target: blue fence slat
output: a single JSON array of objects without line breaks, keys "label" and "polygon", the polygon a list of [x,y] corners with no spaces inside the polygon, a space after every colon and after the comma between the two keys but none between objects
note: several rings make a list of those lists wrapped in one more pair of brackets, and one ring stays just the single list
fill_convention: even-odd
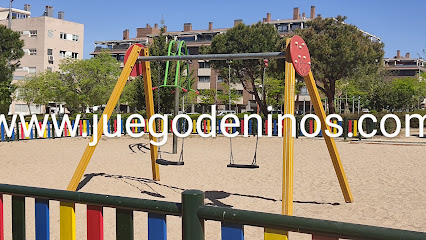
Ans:
[{"label": "blue fence slat", "polygon": [[47,137],[50,138],[51,138],[51,125],[49,121],[47,123]]},{"label": "blue fence slat", "polygon": [[221,127],[220,129],[221,123],[220,125],[221,121],[222,120],[218,120],[218,134],[219,134],[223,133],[221,131]]},{"label": "blue fence slat", "polygon": [[249,122],[249,126],[248,131],[249,129],[249,134],[252,134],[252,121],[250,118]]},{"label": "blue fence slat", "polygon": [[221,227],[221,232],[222,240],[243,240],[244,238],[244,225],[234,224],[222,222]]},{"label": "blue fence slat", "polygon": [[166,215],[162,215],[158,214],[148,213],[148,240],[166,240],[167,238],[166,217]]},{"label": "blue fence slat", "polygon": [[121,133],[124,134],[124,128],[123,119],[120,119],[121,125]]},{"label": "blue fence slat", "polygon": [[86,126],[87,136],[90,136],[90,120],[86,120]]},{"label": "blue fence slat", "polygon": [[12,140],[15,140],[15,129],[13,126],[13,129],[11,137]]},{"label": "blue fence slat", "polygon": [[[30,132],[30,139],[33,139],[34,137],[33,131],[35,127],[35,124],[30,130],[29,128]],[[37,124],[39,123],[34,123]]]},{"label": "blue fence slat", "polygon": [[49,240],[50,238],[49,223],[49,202],[48,200],[40,199],[36,199],[35,202],[35,224],[36,240]]},{"label": "blue fence slat", "polygon": [[[72,129],[74,129],[75,123],[75,121],[71,121],[71,123],[70,136],[71,136]],[[78,135],[78,131],[77,130],[76,135]]]},{"label": "blue fence slat", "polygon": [[0,127],[1,131],[0,129],[1,138],[1,141],[5,141],[5,132],[4,127],[2,122]]},{"label": "blue fence slat", "polygon": [[110,124],[111,120],[108,120],[107,125],[107,133],[111,133],[110,130],[110,126],[111,128]]},{"label": "blue fence slat", "polygon": [[278,135],[278,131],[277,120],[273,120],[273,135]]}]

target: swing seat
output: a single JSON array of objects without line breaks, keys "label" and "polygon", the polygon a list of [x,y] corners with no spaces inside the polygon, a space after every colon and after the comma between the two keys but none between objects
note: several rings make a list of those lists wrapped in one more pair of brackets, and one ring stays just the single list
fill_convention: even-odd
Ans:
[{"label": "swing seat", "polygon": [[171,161],[159,158],[156,161],[157,164],[167,166],[171,165],[178,166],[184,165],[184,162],[176,161]]},{"label": "swing seat", "polygon": [[252,169],[259,168],[259,166],[255,164],[228,164],[227,167],[232,168],[247,168]]}]

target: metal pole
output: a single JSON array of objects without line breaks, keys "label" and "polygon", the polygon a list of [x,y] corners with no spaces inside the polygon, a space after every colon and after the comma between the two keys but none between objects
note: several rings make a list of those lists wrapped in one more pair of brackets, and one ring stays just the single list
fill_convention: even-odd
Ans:
[{"label": "metal pole", "polygon": [[358,98],[358,115],[360,112],[360,95]]},{"label": "metal pole", "polygon": [[204,205],[204,192],[197,190],[187,190],[182,193],[181,197],[182,199],[182,240],[205,240],[204,231],[204,220],[199,218],[197,214],[197,210]]},{"label": "metal pole", "polygon": [[[176,116],[178,115],[179,107],[179,94],[180,88],[176,87],[175,86],[174,101],[174,116]],[[177,144],[178,140],[176,135],[174,133],[173,136],[173,148],[172,153],[175,154],[177,153]]]},{"label": "metal pole", "polygon": [[232,62],[229,62],[228,65],[228,73],[229,71],[228,76],[228,102],[229,100],[228,106],[228,110],[231,110],[231,72],[230,74],[231,69],[230,64]]},{"label": "metal pole", "polygon": [[13,0],[10,0],[9,10],[9,14],[8,25],[9,29],[11,29],[12,12],[12,4]]},{"label": "metal pole", "polygon": [[233,60],[237,59],[241,60],[246,59],[261,59],[268,58],[266,59],[273,58],[271,59],[280,58],[285,58],[285,52],[264,52],[262,53],[247,53],[225,54],[211,54],[191,55],[169,56],[149,56],[145,57],[141,56],[137,59],[140,61],[175,61],[196,60]]},{"label": "metal pole", "polygon": [[354,95],[352,98],[353,103],[352,106],[353,104],[352,108],[353,106],[352,113],[353,114],[354,114],[355,108]]}]

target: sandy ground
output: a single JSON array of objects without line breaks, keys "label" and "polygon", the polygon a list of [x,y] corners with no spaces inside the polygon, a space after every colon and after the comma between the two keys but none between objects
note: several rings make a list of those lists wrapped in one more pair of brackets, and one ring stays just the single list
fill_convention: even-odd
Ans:
[{"label": "sandy ground", "polygon": [[[426,139],[413,137],[407,139],[399,138],[395,140],[404,140],[409,143],[392,142],[387,143],[368,141],[345,142],[338,140],[337,145],[355,202],[345,203],[330,159],[324,141],[320,138],[311,139],[301,138],[295,140],[294,173],[294,216],[309,217],[396,228],[426,232]],[[180,202],[180,193],[185,189],[198,189],[206,191],[206,203],[221,206],[275,213],[281,213],[282,159],[282,138],[259,138],[258,157],[259,169],[233,169],[225,167],[229,161],[229,139],[222,137],[208,139],[192,136],[185,139],[184,154],[185,166],[160,166],[161,182],[151,182],[151,170],[147,138],[136,139],[127,137],[116,139],[102,139],[86,171],[86,183],[79,191]],[[65,189],[80,159],[88,140],[84,138],[62,138],[64,139],[37,140],[0,143],[0,183],[61,189]],[[237,163],[251,163],[254,153],[255,137],[245,138],[239,137],[232,139],[234,158]],[[146,214],[137,212],[135,216],[135,239],[147,239],[147,221]],[[115,210],[105,208],[105,239],[115,239]],[[86,239],[85,205],[76,205],[77,223],[77,239]],[[51,201],[51,239],[59,239],[59,210],[57,201]],[[27,215],[27,239],[34,239],[34,200],[28,198],[26,207]],[[181,239],[180,218],[170,217],[168,221],[168,239]],[[11,201],[10,196],[5,195],[5,239],[11,239]],[[220,239],[220,223],[208,221],[206,225],[206,239]],[[245,233],[246,239],[263,239],[263,229],[246,226]],[[171,138],[162,149],[164,158],[177,161],[178,155],[169,154],[172,148]],[[307,235],[292,233],[292,239],[310,239]]]}]

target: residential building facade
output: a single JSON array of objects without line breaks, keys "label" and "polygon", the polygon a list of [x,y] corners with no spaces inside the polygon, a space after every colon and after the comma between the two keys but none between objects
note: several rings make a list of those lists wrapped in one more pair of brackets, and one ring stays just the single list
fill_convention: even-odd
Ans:
[{"label": "residential building facade", "polygon": [[[213,28],[213,22],[209,22],[207,29],[201,30],[192,30],[192,23],[183,23],[183,31],[167,31],[166,25],[164,35],[174,40],[185,40],[186,44],[191,55],[197,55],[201,46],[206,46],[210,45],[214,36],[224,33],[231,28]],[[207,89],[217,89],[218,92],[226,90],[222,83],[224,78],[220,76],[218,72],[211,68],[209,61],[198,60],[200,61],[193,61],[190,65],[190,71],[195,72],[195,82],[193,87],[201,91]],[[266,18],[261,19],[264,24],[273,24],[277,29],[281,36],[291,34],[297,29],[302,29],[306,27],[306,22],[322,15],[316,15],[316,11],[315,6],[311,6],[310,11],[310,15],[308,18],[305,13],[300,14],[299,8],[293,8],[293,18],[282,20],[272,20],[270,12],[266,14]],[[235,84],[231,84],[231,88],[235,88],[241,97],[237,101],[232,104],[231,109],[237,112],[257,111],[257,105],[252,94],[244,90],[242,84],[239,83]],[[136,38],[130,39],[134,41],[144,40],[148,45],[154,36],[158,36],[160,29],[156,23],[152,28],[148,23],[145,28],[138,28]],[[301,90],[301,93],[295,99],[297,105],[295,109],[306,112],[311,107],[310,98],[306,88]],[[192,104],[185,109],[188,112],[206,112],[209,108],[205,105],[201,104],[200,98],[198,98],[198,104]],[[127,28],[123,33],[123,40],[116,41],[116,44],[123,44],[129,41],[129,31]],[[95,51],[91,54],[95,56],[104,48],[109,48],[97,46],[102,42],[95,42],[96,46]],[[363,32],[375,41],[380,41],[380,39],[368,33]],[[235,19],[233,26],[243,23],[243,19]],[[123,58],[125,50],[123,49],[116,58],[119,59]],[[225,109],[228,107],[222,104],[218,106],[218,109]],[[272,106],[276,108],[280,108],[283,106]]]},{"label": "residential building facade", "polygon": [[[47,70],[52,71],[59,71],[60,60],[64,58],[83,59],[84,28],[83,24],[73,22],[65,20],[63,11],[59,11],[56,19],[53,15],[53,6],[46,6],[43,16],[37,17],[31,17],[31,6],[26,3],[23,10],[13,8],[11,26],[12,30],[17,31],[21,33],[21,39],[25,41],[23,49],[25,54],[20,60],[20,65],[14,73],[13,82],[21,81],[25,76]],[[29,110],[27,104],[21,101],[15,101],[10,105],[9,114],[19,114],[17,113],[29,114]],[[30,104],[31,113],[45,113],[49,106],[41,106]],[[5,8],[0,8],[0,23],[7,26],[9,15],[1,14],[5,12]],[[51,107],[53,111],[53,102]],[[17,94],[20,94],[18,89]],[[9,9],[6,9],[8,13]]]}]

